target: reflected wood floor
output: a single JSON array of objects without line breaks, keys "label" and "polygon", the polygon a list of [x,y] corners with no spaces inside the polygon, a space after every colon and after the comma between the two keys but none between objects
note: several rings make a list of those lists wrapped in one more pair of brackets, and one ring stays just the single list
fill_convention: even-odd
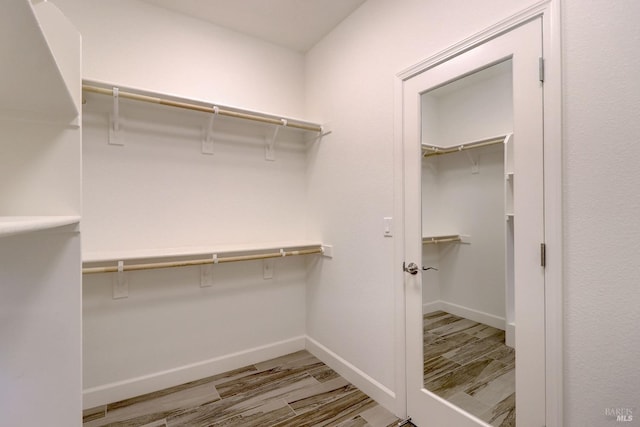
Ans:
[{"label": "reflected wood floor", "polygon": [[515,351],[504,344],[505,335],[504,331],[441,311],[436,311],[423,315],[424,345],[423,351],[424,367],[424,382],[425,388],[495,427],[515,427]]},{"label": "reflected wood floor", "polygon": [[175,387],[84,411],[83,427],[112,426],[172,427],[177,426],[240,426],[244,427],[259,426],[298,426],[383,427],[396,426],[400,420],[305,350],[292,354]]}]

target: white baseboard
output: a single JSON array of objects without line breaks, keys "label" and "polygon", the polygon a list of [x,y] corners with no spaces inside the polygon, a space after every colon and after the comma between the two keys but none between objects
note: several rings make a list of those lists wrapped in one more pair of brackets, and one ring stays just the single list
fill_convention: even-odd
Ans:
[{"label": "white baseboard", "polygon": [[459,305],[440,300],[430,303],[423,304],[423,313],[433,312],[431,311],[441,310],[461,317],[488,325],[505,331],[506,320],[502,317],[499,317],[494,315],[476,310]]},{"label": "white baseboard", "polygon": [[515,323],[507,323],[506,325],[505,344],[511,348],[515,348]]},{"label": "white baseboard", "polygon": [[214,358],[207,360],[147,375],[83,390],[83,408],[85,409],[119,401],[125,399],[160,390],[222,373],[305,349],[305,336],[300,336],[289,339]]},{"label": "white baseboard", "polygon": [[382,406],[393,412],[397,405],[396,396],[394,392],[365,373],[324,346],[308,336],[306,338],[306,349],[323,362]]}]

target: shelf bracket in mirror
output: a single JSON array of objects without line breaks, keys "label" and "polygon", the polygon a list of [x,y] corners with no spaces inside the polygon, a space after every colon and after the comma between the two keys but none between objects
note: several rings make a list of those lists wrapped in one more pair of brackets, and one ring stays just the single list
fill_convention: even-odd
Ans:
[{"label": "shelf bracket in mirror", "polygon": [[[471,170],[472,174],[478,174],[479,172],[478,158],[473,156],[470,151],[465,151],[466,154],[471,164]],[[460,150],[462,151],[464,146],[460,146]]]},{"label": "shelf bracket in mirror", "polygon": [[282,127],[286,127],[288,123],[286,119],[281,119],[281,124],[276,126],[273,134],[270,139],[266,139],[265,144],[265,159],[269,161],[275,161],[275,152],[274,148],[276,139],[281,128]]}]

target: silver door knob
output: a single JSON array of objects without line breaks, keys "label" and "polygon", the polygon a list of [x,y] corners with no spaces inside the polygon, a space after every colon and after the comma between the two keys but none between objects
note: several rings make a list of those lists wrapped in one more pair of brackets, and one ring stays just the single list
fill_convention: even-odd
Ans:
[{"label": "silver door knob", "polygon": [[408,273],[409,273],[412,275],[417,275],[419,268],[415,263],[412,262],[407,265],[403,265],[403,270]]}]

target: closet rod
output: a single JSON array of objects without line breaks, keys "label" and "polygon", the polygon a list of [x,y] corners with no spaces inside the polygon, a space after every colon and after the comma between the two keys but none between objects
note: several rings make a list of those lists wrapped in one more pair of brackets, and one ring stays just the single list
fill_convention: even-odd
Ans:
[{"label": "closet rod", "polygon": [[[322,254],[324,250],[320,247],[318,248],[268,253],[260,254],[231,256],[218,258],[201,259],[180,261],[162,262],[124,265],[121,271],[131,271],[170,268],[192,266],[243,261],[254,260],[259,260],[273,258],[279,258],[288,256],[292,256],[316,254]],[[119,271],[117,266],[110,266],[108,267],[89,267],[82,270],[83,274],[110,273]]]},{"label": "closet rod", "polygon": [[426,152],[423,153],[423,157],[427,157],[439,155],[446,154],[478,148],[497,144],[504,143],[508,135],[503,135],[472,142],[464,144],[457,145],[452,147],[440,147],[436,146],[422,145],[422,150]]},{"label": "closet rod", "polygon": [[[322,131],[322,126],[313,124],[298,123],[294,120],[277,118],[235,111],[222,107],[217,109],[218,114],[224,116],[255,121],[275,125],[279,125],[291,128],[321,133]],[[119,90],[117,95],[120,97],[138,101],[191,110],[209,113],[216,113],[216,108],[187,102],[178,101],[152,96],[145,95]],[[82,84],[83,91],[96,93],[104,95],[113,96],[113,89],[104,88],[86,84]]]},{"label": "closet rod", "polygon": [[459,237],[450,237],[446,238],[427,238],[423,239],[423,244],[436,244],[440,243],[457,242],[461,242],[463,238]]}]

